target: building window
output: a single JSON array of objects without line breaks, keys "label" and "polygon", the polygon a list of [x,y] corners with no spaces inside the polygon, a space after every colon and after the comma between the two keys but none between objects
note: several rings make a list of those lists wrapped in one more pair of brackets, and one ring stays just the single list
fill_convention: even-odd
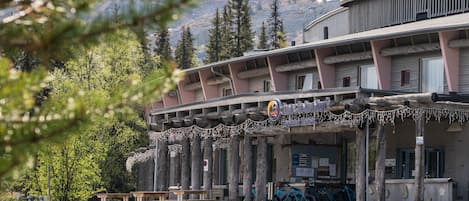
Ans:
[{"label": "building window", "polygon": [[223,96],[231,96],[232,94],[232,89],[230,88],[224,88],[222,89],[223,91]]},{"label": "building window", "polygon": [[322,85],[320,81],[318,81],[317,85],[317,89],[322,89]]},{"label": "building window", "polygon": [[[440,178],[444,176],[444,169],[445,165],[444,160],[444,150],[437,148],[425,148],[425,178]],[[415,149],[401,149],[397,152],[399,153],[398,158],[398,177],[403,179],[407,179],[414,178],[415,174]]]},{"label": "building window", "polygon": [[264,80],[264,84],[263,91],[266,92],[270,92],[272,90],[271,87],[271,81],[269,80]]},{"label": "building window", "polygon": [[311,73],[307,74],[301,75],[297,75],[296,84],[296,89],[299,90],[311,90],[312,88],[313,82],[313,78]]},{"label": "building window", "polygon": [[376,68],[374,65],[362,65],[364,66],[360,66],[360,87],[364,88],[373,89],[377,89],[378,87],[377,77]]},{"label": "building window", "polygon": [[444,91],[444,67],[443,60],[440,58],[425,58],[423,59],[422,59],[421,82],[421,86],[422,92],[430,92],[443,93]]},{"label": "building window", "polygon": [[343,80],[342,87],[350,87],[351,81],[351,80],[350,76],[346,76],[348,77],[343,77],[342,82]]},{"label": "building window", "polygon": [[323,29],[323,32],[324,36],[323,34],[324,39],[328,39],[329,37],[328,27],[326,25]]},{"label": "building window", "polygon": [[401,86],[405,86],[410,84],[410,71],[408,70],[402,70],[401,73]]}]

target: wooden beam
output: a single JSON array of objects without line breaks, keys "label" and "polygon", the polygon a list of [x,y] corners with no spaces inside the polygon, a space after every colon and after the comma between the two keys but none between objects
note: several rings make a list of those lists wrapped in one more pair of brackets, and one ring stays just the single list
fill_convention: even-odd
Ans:
[{"label": "wooden beam", "polygon": [[[201,140],[199,135],[195,135],[192,137],[191,154],[191,182],[192,190],[200,190],[201,184],[201,177],[200,179],[201,173],[202,156],[201,153]],[[196,197],[198,195],[192,195],[192,199],[201,199]]]},{"label": "wooden beam", "polygon": [[229,149],[229,162],[228,177],[229,181],[228,182],[228,191],[229,201],[238,201],[238,194],[239,172],[239,136],[237,135],[233,135],[230,140]]},{"label": "wooden beam", "polygon": [[345,54],[333,56],[325,57],[323,62],[326,64],[332,64],[350,62],[355,61],[370,60],[373,58],[372,55],[371,51],[367,51],[365,52],[355,53]]},{"label": "wooden beam", "polygon": [[168,189],[168,185],[169,177],[168,179],[169,174],[168,161],[169,163],[168,156],[168,144],[167,140],[158,140],[158,150],[157,164],[158,162],[157,169],[157,188],[155,188],[159,191],[167,191]]},{"label": "wooden beam", "polygon": [[243,149],[244,147],[243,154],[244,173],[243,176],[243,189],[244,201],[251,201],[252,199],[251,195],[252,181],[253,166],[252,161],[253,157],[251,141],[251,137],[245,134],[244,136],[243,143]]},{"label": "wooden beam", "polygon": [[[424,178],[425,174],[424,169],[424,162],[425,164],[424,158],[425,154],[424,137],[424,125],[425,119],[422,115],[422,117],[416,121],[416,137],[415,158],[415,194],[414,201],[424,201]],[[420,137],[421,141],[419,139]]]},{"label": "wooden beam", "polygon": [[241,79],[246,79],[258,77],[268,75],[270,74],[269,69],[270,68],[260,68],[256,69],[250,70],[239,72],[237,75],[238,78]]},{"label": "wooden beam", "polygon": [[452,48],[462,48],[469,47],[469,39],[460,39],[456,40],[451,40],[449,43],[449,47]]},{"label": "wooden beam", "polygon": [[184,88],[184,90],[188,91],[192,91],[200,89],[202,89],[202,86],[200,82],[193,82],[195,83],[190,83],[185,85]]},{"label": "wooden beam", "polygon": [[207,84],[210,85],[217,85],[229,82],[230,80],[228,78],[224,77],[215,76],[217,77],[214,77],[207,79]]},{"label": "wooden beam", "polygon": [[[206,169],[204,166],[203,175],[203,184],[204,190],[208,191],[209,193],[212,189],[213,183],[213,145],[212,147],[213,141],[211,137],[208,137],[204,139],[204,163],[207,167]],[[208,195],[208,193],[204,199],[209,199]]]},{"label": "wooden beam", "polygon": [[257,140],[257,154],[256,175],[256,180],[255,187],[256,191],[255,200],[258,201],[265,201],[267,192],[266,193],[267,173],[267,138],[265,137],[258,137]]},{"label": "wooden beam", "polygon": [[356,181],[356,185],[355,189],[356,195],[356,200],[359,201],[364,201],[366,198],[366,171],[366,137],[366,130],[364,129],[357,129],[356,134],[356,150],[357,148],[356,157],[356,173],[355,177]]},{"label": "wooden beam", "polygon": [[317,64],[315,59],[310,59],[312,60],[303,61],[287,64],[279,65],[276,67],[275,68],[276,72],[287,72],[300,70],[312,68],[317,67]]},{"label": "wooden beam", "polygon": [[[190,143],[189,138],[185,137],[182,141],[181,165],[181,188],[184,190],[189,190],[190,180],[190,155]],[[184,197],[187,198],[187,196]]]},{"label": "wooden beam", "polygon": [[440,49],[440,44],[438,43],[430,43],[426,44],[421,44],[410,46],[395,47],[391,48],[386,48],[382,49],[380,53],[381,53],[382,56],[389,56],[404,55],[417,53],[433,51],[439,51]]},{"label": "wooden beam", "polygon": [[382,125],[378,125],[377,128],[377,152],[375,169],[375,173],[376,197],[376,201],[385,201],[385,169],[386,147],[386,134],[384,130],[384,126]]}]

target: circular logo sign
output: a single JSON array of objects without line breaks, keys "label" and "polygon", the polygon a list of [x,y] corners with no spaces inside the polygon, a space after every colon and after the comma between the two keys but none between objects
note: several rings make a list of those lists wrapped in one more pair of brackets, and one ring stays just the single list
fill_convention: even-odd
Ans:
[{"label": "circular logo sign", "polygon": [[279,119],[281,115],[280,112],[282,104],[280,100],[279,99],[275,99],[275,100],[270,101],[267,106],[267,110],[268,116],[270,119],[275,121]]}]

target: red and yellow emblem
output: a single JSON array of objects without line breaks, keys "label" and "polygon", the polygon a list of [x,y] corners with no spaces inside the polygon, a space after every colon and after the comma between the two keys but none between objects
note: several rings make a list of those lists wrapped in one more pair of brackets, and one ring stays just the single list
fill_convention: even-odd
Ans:
[{"label": "red and yellow emblem", "polygon": [[270,119],[275,121],[279,119],[281,115],[280,112],[282,104],[280,100],[279,99],[275,99],[275,100],[270,101],[267,106],[267,110],[268,116]]}]

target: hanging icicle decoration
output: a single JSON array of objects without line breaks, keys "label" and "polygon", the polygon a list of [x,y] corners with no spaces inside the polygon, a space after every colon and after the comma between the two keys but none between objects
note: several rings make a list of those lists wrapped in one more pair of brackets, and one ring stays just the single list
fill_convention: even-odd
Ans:
[{"label": "hanging icicle decoration", "polygon": [[126,163],[126,170],[129,172],[133,171],[132,170],[132,168],[135,164],[142,163],[154,158],[155,156],[155,148],[151,148],[153,149],[147,149],[146,151],[142,152],[138,152],[131,156],[127,158]]}]

